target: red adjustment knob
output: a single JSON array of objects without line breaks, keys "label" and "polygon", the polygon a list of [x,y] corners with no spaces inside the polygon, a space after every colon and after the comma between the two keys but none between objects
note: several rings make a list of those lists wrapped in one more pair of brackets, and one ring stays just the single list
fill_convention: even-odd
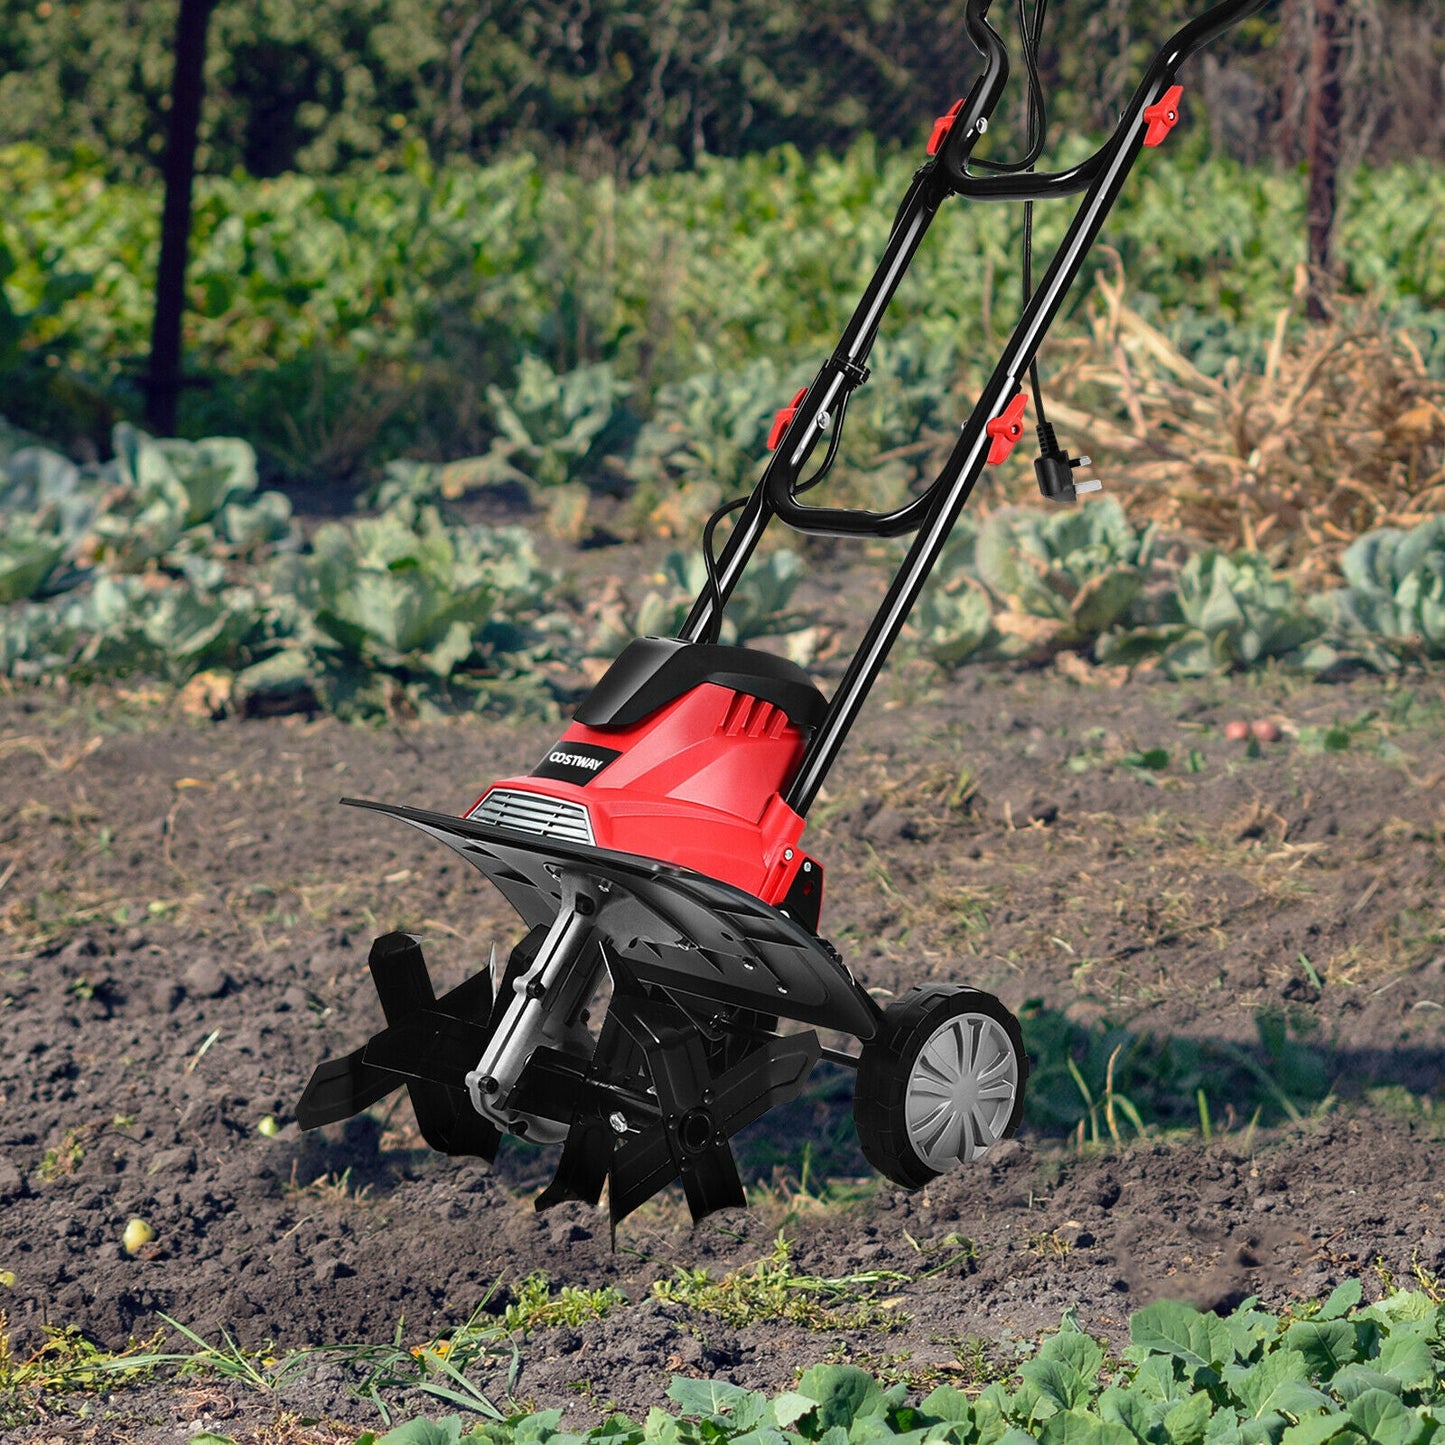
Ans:
[{"label": "red adjustment knob", "polygon": [[767,447],[770,451],[776,449],[797,412],[799,405],[807,393],[808,388],[804,387],[798,391],[790,404],[779,409],[776,413],[767,440]]},{"label": "red adjustment knob", "polygon": [[997,465],[1006,460],[1024,433],[1023,416],[1027,402],[1027,395],[1020,390],[1001,414],[986,424],[985,431],[992,440],[987,459],[988,464]]},{"label": "red adjustment knob", "polygon": [[1143,116],[1148,126],[1144,142],[1145,146],[1156,147],[1164,141],[1179,119],[1179,105],[1183,92],[1182,86],[1177,84],[1170,87],[1158,102],[1144,109]]},{"label": "red adjustment knob", "polygon": [[931,156],[937,154],[964,104],[963,99],[959,99],[945,115],[936,118],[925,152]]}]

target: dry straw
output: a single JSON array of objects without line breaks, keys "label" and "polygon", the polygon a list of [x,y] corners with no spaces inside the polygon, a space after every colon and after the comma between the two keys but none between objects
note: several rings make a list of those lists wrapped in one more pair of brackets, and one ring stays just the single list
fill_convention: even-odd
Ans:
[{"label": "dry straw", "polygon": [[1218,379],[1200,373],[1169,339],[1126,305],[1123,268],[1114,254],[1115,275],[1100,277],[1088,335],[1050,348],[1068,358],[1050,383],[1049,414],[1074,445],[1106,459],[1111,488],[1135,522],[1150,520],[1228,550],[1261,549],[1309,589],[1335,583],[1339,555],[1357,535],[1384,525],[1411,526],[1445,507],[1445,383],[1432,379],[1408,333],[1391,327],[1373,306],[1361,305],[1326,324],[1291,333],[1296,306],[1280,310],[1262,373],[1246,370],[1233,359]]}]

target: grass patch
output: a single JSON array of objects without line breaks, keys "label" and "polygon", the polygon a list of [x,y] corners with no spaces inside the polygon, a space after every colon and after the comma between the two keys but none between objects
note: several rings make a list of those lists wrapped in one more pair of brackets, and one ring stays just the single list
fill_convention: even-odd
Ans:
[{"label": "grass patch", "polygon": [[1121,1147],[1135,1138],[1179,1131],[1208,1137],[1261,1123],[1296,1122],[1334,1106],[1332,1060],[1327,1042],[1319,1037],[1316,1016],[1306,1008],[1261,1008],[1254,1017],[1260,1044],[1252,1051],[1226,1041],[1132,1032],[1105,1019],[1087,1027],[1037,1000],[1028,1000],[1018,1012],[1028,1053],[1035,1062],[1026,1094],[1025,1120],[1041,1133],[1072,1140],[1076,1148]]},{"label": "grass patch", "polygon": [[735,1328],[768,1321],[788,1320],[811,1331],[854,1330],[888,1333],[910,1322],[910,1317],[900,1309],[901,1299],[895,1295],[880,1295],[880,1291],[939,1273],[955,1262],[973,1258],[977,1252],[971,1242],[952,1235],[947,1241],[956,1251],[944,1262],[917,1276],[890,1270],[867,1271],[834,1278],[800,1273],[791,1262],[791,1242],[780,1232],[769,1257],[759,1261],[749,1270],[734,1270],[716,1279],[707,1269],[679,1269],[673,1279],[656,1282],[652,1297],[719,1317]]},{"label": "grass patch", "polygon": [[771,1227],[781,1231],[804,1216],[839,1210],[850,1210],[876,1196],[888,1184],[878,1174],[857,1178],[831,1177],[815,1178],[813,1170],[813,1147],[811,1141],[804,1144],[799,1168],[775,1166],[772,1179],[744,1186],[748,1207],[758,1213]]},{"label": "grass patch", "polygon": [[1429,1094],[1414,1094],[1401,1085],[1386,1085],[1365,1090],[1365,1098],[1370,1105],[1392,1118],[1421,1125],[1426,1135],[1436,1140],[1445,1139],[1445,1101],[1435,1099]]},{"label": "grass patch", "polygon": [[160,1335],[145,1343],[131,1342],[124,1351],[108,1352],[88,1341],[74,1328],[48,1330],[43,1344],[30,1355],[18,1358],[11,1349],[6,1315],[0,1311],[0,1428],[13,1429],[38,1418],[46,1401],[60,1395],[93,1395],[151,1378],[159,1368],[152,1353]]},{"label": "grass patch", "polygon": [[527,1276],[517,1288],[513,1302],[506,1307],[503,1317],[504,1328],[528,1333],[535,1330],[563,1326],[577,1326],[606,1316],[613,1308],[627,1303],[627,1296],[611,1286],[593,1290],[567,1285],[555,1293],[546,1273],[539,1271]]},{"label": "grass patch", "polygon": [[298,1181],[298,1163],[293,1161],[289,1179],[283,1187],[284,1194],[293,1198],[309,1196],[333,1206],[365,1205],[371,1202],[372,1184],[353,1184],[351,1166],[347,1167],[339,1173],[331,1172],[322,1175],[303,1185]]},{"label": "grass patch", "polygon": [[507,1417],[475,1378],[480,1371],[505,1378],[503,1400],[509,1404],[520,1366],[520,1351],[508,1337],[508,1325],[487,1311],[497,1284],[492,1286],[466,1321],[449,1333],[415,1346],[404,1344],[404,1322],[398,1322],[391,1340],[380,1344],[337,1344],[280,1353],[270,1344],[248,1350],[223,1331],[219,1342],[209,1341],[176,1319],[159,1315],[182,1340],[180,1348],[162,1350],[163,1331],[144,1343],[131,1342],[124,1350],[113,1352],[97,1347],[76,1329],[48,1330],[43,1344],[30,1356],[19,1359],[11,1352],[4,1314],[0,1314],[0,1427],[13,1428],[53,1414],[83,1396],[91,1396],[160,1378],[216,1380],[278,1398],[288,1386],[322,1363],[340,1363],[351,1377],[353,1395],[371,1404],[388,1426],[393,1420],[394,1396],[419,1391],[444,1405],[499,1422]]}]

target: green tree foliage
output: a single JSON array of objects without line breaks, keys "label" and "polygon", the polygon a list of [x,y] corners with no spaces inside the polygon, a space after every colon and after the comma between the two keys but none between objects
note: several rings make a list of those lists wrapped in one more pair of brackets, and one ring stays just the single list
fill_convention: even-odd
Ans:
[{"label": "green tree foliage", "polygon": [[[506,145],[561,147],[623,175],[693,163],[704,153],[737,154],[790,142],[804,151],[841,148],[866,131],[885,141],[913,141],[970,81],[975,56],[963,33],[964,0],[873,0],[843,7],[820,0],[451,0],[220,0],[213,17],[200,163],[203,170],[273,176],[289,170],[327,172],[349,162],[388,156],[407,137],[424,139],[435,154],[488,158]],[[162,149],[175,6],[126,0],[0,0],[0,142],[29,139],[61,152],[81,146],[99,154],[115,174],[136,177],[153,173]],[[1192,0],[1109,0],[1104,4],[1054,7],[1044,64],[1057,119],[1098,127],[1109,124],[1164,30],[1198,7]],[[1228,42],[1246,61],[1273,43],[1278,21],[1264,18]],[[1269,109],[1279,67],[1257,62],[1259,106]],[[1013,24],[1012,7],[997,4],[993,20],[1005,32]],[[996,118],[1004,143],[1020,117]]]}]

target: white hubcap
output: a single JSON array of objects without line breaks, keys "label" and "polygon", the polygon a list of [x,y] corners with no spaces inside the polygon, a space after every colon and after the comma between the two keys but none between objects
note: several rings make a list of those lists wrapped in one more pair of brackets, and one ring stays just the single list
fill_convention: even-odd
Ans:
[{"label": "white hubcap", "polygon": [[1013,1111],[1019,1088],[1019,1064],[1012,1041],[1001,1023],[989,1015],[972,1013],[957,1016],[940,1026],[920,1050],[909,1077],[905,1110],[910,1142],[926,1165],[941,1172],[977,1158],[1001,1136]]}]

